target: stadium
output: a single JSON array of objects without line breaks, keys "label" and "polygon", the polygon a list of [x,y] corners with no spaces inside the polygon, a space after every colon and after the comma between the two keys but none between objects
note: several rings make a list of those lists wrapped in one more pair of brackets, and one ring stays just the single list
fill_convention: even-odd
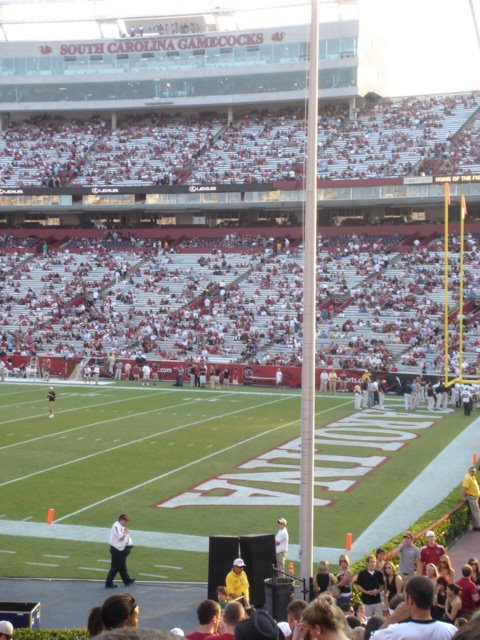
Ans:
[{"label": "stadium", "polygon": [[[0,551],[4,577],[105,580],[109,526],[123,512],[130,516],[136,549],[129,561],[139,582],[205,582],[212,570],[208,539],[224,537],[250,546],[255,535],[271,534],[280,516],[288,520],[291,560],[298,571],[305,554],[335,563],[346,548],[355,562],[414,527],[420,536],[459,502],[458,486],[478,447],[476,390],[480,375],[480,87],[465,85],[444,91],[391,93],[392,74],[382,24],[374,25],[370,0],[319,1],[318,92],[315,153],[310,149],[310,3],[295,2],[296,18],[285,21],[287,2],[261,3],[252,17],[248,2],[235,8],[179,1],[175,14],[139,1],[133,9],[102,1],[67,2],[10,2],[0,0],[0,394],[1,398]],[[312,548],[305,551],[302,483],[306,386],[306,362],[313,363]],[[307,298],[305,280],[309,253],[314,255],[314,350],[306,342]],[[460,11],[470,28],[463,36],[474,44],[472,67],[479,56],[476,2],[465,2]],[[464,383],[471,391],[473,412],[464,415],[461,396]],[[308,188],[309,174],[315,176],[314,238]],[[47,411],[47,389],[52,384],[56,392],[55,411]]]}]

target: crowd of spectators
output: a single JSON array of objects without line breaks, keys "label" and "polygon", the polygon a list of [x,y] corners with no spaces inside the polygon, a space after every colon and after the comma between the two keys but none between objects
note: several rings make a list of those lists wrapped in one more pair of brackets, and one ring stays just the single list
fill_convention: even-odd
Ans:
[{"label": "crowd of spectators", "polygon": [[[90,611],[87,622],[88,637],[103,640],[173,640],[181,636],[191,640],[303,640],[314,637],[318,640],[367,640],[374,636],[387,640],[404,640],[408,638],[435,640],[477,640],[480,621],[478,609],[480,588],[477,558],[471,558],[461,567],[461,576],[457,576],[444,547],[436,543],[434,531],[428,531],[426,546],[417,547],[410,532],[405,533],[404,541],[391,553],[400,555],[399,567],[381,548],[366,558],[366,567],[353,576],[347,555],[342,554],[337,574],[331,573],[329,563],[321,560],[312,581],[312,588],[309,601],[291,598],[284,604],[274,604],[274,610],[284,619],[276,619],[264,608],[257,609],[245,598],[234,598],[223,585],[217,588],[217,600],[207,599],[199,603],[196,610],[197,624],[193,630],[174,627],[169,632],[141,629],[141,604],[129,593],[114,594]],[[11,624],[8,630],[13,636]]]},{"label": "crowd of spectators", "polygon": [[4,251],[14,251],[27,252],[31,250],[39,243],[39,239],[33,235],[26,238],[19,238],[11,234],[0,234],[0,249]]},{"label": "crowd of spectators", "polygon": [[[99,117],[69,119],[58,116],[35,116],[22,122],[13,121],[0,135],[0,183],[11,187],[42,186],[53,188],[68,186],[127,185],[174,185],[178,183],[258,183],[301,179],[303,174],[306,145],[305,112],[299,107],[274,110],[263,109],[235,114],[229,123],[225,114],[203,113],[196,115],[173,113],[153,113],[131,114],[121,118],[115,128]],[[479,107],[479,96],[468,94],[383,99],[349,113],[345,104],[328,103],[320,107],[318,135],[318,176],[323,179],[360,179],[407,175],[420,165],[422,160],[440,159],[448,170],[472,171],[479,163],[479,126],[477,120],[466,132],[461,129]]]},{"label": "crowd of spectators", "polygon": [[446,141],[436,144],[431,155],[439,161],[433,164],[438,173],[460,174],[480,172],[480,120],[478,116],[455,136],[449,136]]},{"label": "crowd of spectators", "polygon": [[[188,182],[219,182],[228,183],[269,182],[283,180],[297,180],[301,176],[302,160],[306,150],[306,129],[303,109],[295,109],[272,112],[264,109],[247,113],[237,122],[230,124],[208,152],[200,158]],[[338,132],[347,118],[348,112],[344,105],[333,105],[327,104],[320,111],[318,136],[320,144],[326,145]]]},{"label": "crowd of spectators", "polygon": [[[178,243],[175,249],[150,240],[140,241],[126,232],[106,231],[104,238],[69,241],[64,247],[39,254],[6,254],[1,258],[2,280],[0,284],[0,327],[8,353],[24,355],[105,355],[112,351],[124,358],[141,352],[149,358],[187,359],[278,365],[300,365],[302,361],[303,283],[303,248],[284,237],[261,235],[245,238],[239,232],[227,233],[227,237],[206,247],[200,238]],[[402,252],[386,238],[353,235],[334,245],[319,235],[317,267],[317,365],[386,371],[393,368],[439,374],[443,369],[443,254],[436,240],[429,246],[415,246],[414,251]],[[480,342],[477,337],[480,315],[476,310],[480,283],[475,267],[479,257],[478,238],[469,234],[466,243],[464,289],[471,313],[464,327],[464,369],[474,374],[480,366]],[[457,238],[452,237],[450,302],[451,366],[455,368],[459,362],[457,330],[458,282]],[[232,253],[222,252],[217,242],[236,250]]]},{"label": "crowd of spectators", "polygon": [[213,139],[222,127],[220,116],[213,114],[185,117],[149,113],[149,114],[129,115],[121,122],[121,126],[114,130],[108,129],[96,143],[94,151],[89,157],[81,174],[76,179],[74,184],[85,186],[102,183],[127,185],[132,184],[149,184],[167,186],[175,185],[179,180],[178,174],[183,169],[187,169],[203,151],[211,145]]},{"label": "crowd of spectators", "polygon": [[478,94],[451,96],[409,97],[398,99],[385,99],[363,110],[358,110],[331,141],[320,150],[318,165],[318,175],[324,179],[359,179],[378,178],[410,174],[418,163],[430,154],[436,145],[443,144],[448,137],[453,137],[478,108],[480,103]]}]

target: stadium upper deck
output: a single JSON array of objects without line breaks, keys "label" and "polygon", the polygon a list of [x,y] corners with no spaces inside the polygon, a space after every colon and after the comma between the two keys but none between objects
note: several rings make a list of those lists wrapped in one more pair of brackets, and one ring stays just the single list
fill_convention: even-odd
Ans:
[{"label": "stadium upper deck", "polygon": [[[5,43],[0,61],[0,104],[4,111],[59,110],[83,110],[87,107],[94,109],[135,109],[151,106],[187,106],[253,103],[275,100],[288,101],[303,101],[306,96],[308,29],[304,27],[287,27],[279,29],[256,29],[248,31],[131,38],[115,40],[21,43]],[[358,20],[323,25],[320,49],[320,98],[355,97],[358,93],[357,79],[358,59]]]},{"label": "stadium upper deck", "polygon": [[[0,61],[0,225],[89,225],[99,223],[131,225],[148,224],[236,224],[264,222],[301,222],[304,201],[302,186],[306,150],[305,107],[309,29],[305,26],[226,31],[201,31],[203,24],[187,24],[178,29],[161,24],[144,31],[131,22],[132,37],[95,39],[3,43]],[[364,78],[381,76],[369,73],[369,62],[363,54],[368,33],[358,18],[320,24],[320,106],[318,174],[321,179],[319,197],[328,224],[340,224],[346,219],[373,221],[438,219],[443,190],[431,175],[453,170],[469,175],[453,184],[452,195],[466,194],[471,201],[480,200],[480,184],[470,174],[477,170],[479,95],[473,94],[383,100],[368,91],[379,91],[381,85],[365,84]]]},{"label": "stadium upper deck", "polygon": [[[76,117],[46,115],[14,120],[0,134],[0,193],[5,214],[4,224],[24,224],[17,208],[40,207],[73,226],[80,224],[79,210],[91,213],[99,211],[103,221],[107,210],[126,213],[123,221],[108,220],[114,224],[132,225],[158,222],[192,224],[199,211],[216,212],[213,223],[228,222],[228,214],[235,213],[232,223],[251,214],[248,223],[260,221],[263,215],[300,221],[303,201],[302,183],[306,144],[306,130],[303,110],[298,107],[266,107],[201,113],[163,111],[126,113],[113,122],[87,111]],[[327,221],[341,223],[343,218],[363,216],[365,221],[434,219],[442,216],[443,179],[427,174],[448,171],[453,164],[466,175],[452,179],[452,196],[466,194],[472,203],[480,198],[480,184],[474,175],[479,151],[478,127],[479,95],[465,94],[367,101],[352,112],[343,101],[321,103],[319,127],[319,198],[323,206],[333,207]],[[420,203],[425,215],[413,217]],[[8,217],[9,208],[17,207],[15,215]]]}]

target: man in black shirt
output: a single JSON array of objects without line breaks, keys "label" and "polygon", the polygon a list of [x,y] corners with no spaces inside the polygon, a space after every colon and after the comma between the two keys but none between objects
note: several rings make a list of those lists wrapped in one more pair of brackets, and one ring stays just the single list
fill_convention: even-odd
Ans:
[{"label": "man in black shirt", "polygon": [[56,394],[53,387],[51,385],[48,390],[47,396],[48,402],[49,418],[53,418],[55,413],[55,408]]},{"label": "man in black shirt", "polygon": [[365,614],[368,618],[372,616],[383,616],[383,605],[381,597],[384,585],[383,573],[375,569],[376,561],[375,556],[371,555],[367,557],[367,567],[359,572],[356,583],[357,587],[361,594],[361,600],[365,606]]}]

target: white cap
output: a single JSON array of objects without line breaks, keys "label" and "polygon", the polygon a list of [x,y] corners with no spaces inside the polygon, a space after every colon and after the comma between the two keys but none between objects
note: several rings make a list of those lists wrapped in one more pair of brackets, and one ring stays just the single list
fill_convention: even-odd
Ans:
[{"label": "white cap", "polygon": [[238,558],[234,560],[233,565],[234,566],[240,567],[244,567],[246,566],[242,558]]},{"label": "white cap", "polygon": [[289,638],[292,634],[292,631],[288,622],[277,622],[278,627],[285,637],[285,638]]},{"label": "white cap", "polygon": [[425,536],[426,538],[431,537],[435,537],[435,533],[431,530],[430,530],[426,532]]},{"label": "white cap", "polygon": [[183,637],[185,636],[184,631],[180,628],[175,627],[170,630],[170,634],[171,633],[178,636]]},{"label": "white cap", "polygon": [[282,632],[285,638],[287,638],[291,636],[292,635],[292,631],[288,622],[282,621],[277,623],[277,625]]},{"label": "white cap", "polygon": [[3,621],[0,621],[0,634],[1,634],[9,636],[13,636],[14,630],[14,628],[10,621],[1,620]]}]

